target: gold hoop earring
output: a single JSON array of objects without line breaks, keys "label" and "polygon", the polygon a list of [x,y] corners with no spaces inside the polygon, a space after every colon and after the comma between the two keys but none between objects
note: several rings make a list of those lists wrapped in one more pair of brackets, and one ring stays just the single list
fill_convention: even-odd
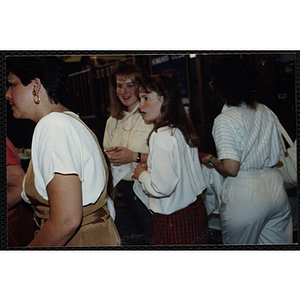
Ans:
[{"label": "gold hoop earring", "polygon": [[39,104],[40,102],[40,96],[39,98],[38,93],[37,95],[34,89],[32,93],[33,95],[33,100],[35,104]]}]

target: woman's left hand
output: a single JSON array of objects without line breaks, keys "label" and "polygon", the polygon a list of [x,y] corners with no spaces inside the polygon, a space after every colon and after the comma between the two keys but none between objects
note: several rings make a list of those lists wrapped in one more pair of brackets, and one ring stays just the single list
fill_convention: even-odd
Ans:
[{"label": "woman's left hand", "polygon": [[213,166],[209,165],[209,159],[214,156],[212,155],[207,155],[200,161],[208,168],[214,168],[225,178],[229,177],[228,176],[232,177],[236,177],[239,171],[240,167],[240,162],[230,159],[224,159],[220,161],[218,161],[218,159],[211,160],[214,161]]},{"label": "woman's left hand", "polygon": [[134,178],[138,180],[141,173],[145,171],[147,171],[147,165],[142,163],[143,164],[138,164],[135,169],[134,174],[133,172],[132,178]]},{"label": "woman's left hand", "polygon": [[113,166],[118,166],[132,162],[136,159],[134,155],[134,152],[124,147],[113,147],[111,148],[107,148],[106,151],[107,154],[109,159]]},{"label": "woman's left hand", "polygon": [[209,159],[213,157],[213,156],[214,155],[210,154],[201,159],[201,163],[208,168],[212,168],[213,167],[209,165]]}]

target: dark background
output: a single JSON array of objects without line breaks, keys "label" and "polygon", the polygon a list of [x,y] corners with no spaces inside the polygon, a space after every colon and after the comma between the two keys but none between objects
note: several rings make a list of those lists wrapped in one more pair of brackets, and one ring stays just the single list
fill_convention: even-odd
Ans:
[{"label": "dark background", "polygon": [[[191,118],[198,133],[201,139],[200,152],[214,152],[214,144],[211,135],[211,131],[214,118],[221,112],[221,105],[220,101],[212,92],[208,84],[210,80],[209,73],[209,65],[221,55],[235,55],[240,56],[249,61],[255,69],[256,79],[256,87],[255,96],[257,101],[265,104],[274,111],[285,128],[293,140],[296,138],[296,119],[295,76],[295,63],[296,57],[295,53],[291,52],[255,53],[198,53],[196,57],[191,58],[190,55],[186,55],[187,73],[188,80],[190,105],[189,110]],[[13,118],[11,108],[7,104],[7,135],[17,148],[30,148],[32,136],[35,124],[29,120],[17,120]],[[106,64],[112,64],[120,59],[127,59],[133,56],[137,64],[151,73],[151,56],[140,54],[129,54],[121,55],[106,55],[96,56],[99,66]],[[77,55],[77,60],[71,61],[72,55],[64,57],[70,74],[82,71],[83,67]],[[100,127],[97,134],[101,143],[106,120],[109,115],[109,110],[102,111],[95,115]],[[105,100],[97,98],[97,86],[94,85],[97,104]]]}]

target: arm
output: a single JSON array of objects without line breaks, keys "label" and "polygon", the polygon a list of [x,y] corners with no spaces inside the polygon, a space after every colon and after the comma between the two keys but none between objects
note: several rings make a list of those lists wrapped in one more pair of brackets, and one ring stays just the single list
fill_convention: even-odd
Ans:
[{"label": "arm", "polygon": [[147,171],[147,165],[140,163],[142,164],[138,164],[135,169],[133,174],[132,177],[138,180],[140,175],[142,172]]},{"label": "arm", "polygon": [[[108,156],[111,163],[115,166],[120,166],[120,165],[129,163],[133,162],[137,162],[138,152],[136,152],[132,151],[127,148],[123,147],[112,147],[106,149],[106,152]],[[146,153],[141,153],[141,158],[140,163],[145,163],[147,162],[148,154]]]},{"label": "arm", "polygon": [[21,202],[22,198],[21,197],[21,193],[23,188],[22,186],[25,173],[21,166],[22,165],[17,164],[15,165],[8,165],[7,168],[7,204],[8,210],[12,209],[17,206]]},{"label": "arm", "polygon": [[50,216],[49,218],[33,240],[27,247],[48,246],[64,246],[75,233],[81,223],[82,217],[82,194],[81,183],[77,175],[64,175],[56,173],[50,182],[47,187],[50,209]]},{"label": "arm", "polygon": [[157,135],[154,144],[153,142],[152,157],[152,168],[151,172],[147,171],[147,167],[142,164],[137,165],[133,177],[139,180],[143,184],[143,188],[146,192],[154,197],[161,198],[170,196],[174,191],[179,181],[179,177],[176,173],[176,162],[173,157],[172,152],[174,140],[171,136],[163,135]]},{"label": "arm", "polygon": [[229,114],[224,114],[222,113],[215,119],[212,132],[218,156],[223,158],[219,161],[217,158],[211,159],[211,166],[209,166],[209,158],[213,157],[211,154],[201,161],[209,168],[214,168],[225,178],[229,176],[232,177],[236,177],[239,171],[243,145],[242,139],[243,133],[241,127],[231,120],[234,118]]},{"label": "arm", "polygon": [[[210,168],[214,168],[225,178],[229,176],[232,177],[236,177],[239,171],[240,167],[240,163],[237,161],[230,159],[224,159],[220,161],[212,155],[208,155],[202,159],[202,163],[207,167]],[[209,159],[212,158],[210,162],[213,165],[209,165]]]},{"label": "arm", "polygon": [[[116,119],[110,117],[107,121],[105,129],[103,143],[103,147],[108,156],[108,157],[110,161],[114,166],[118,166],[129,163],[133,162],[137,162],[138,152],[136,152],[132,151],[127,148],[119,146],[112,146],[112,142],[114,134],[116,130]],[[147,162],[148,154],[146,153],[141,153],[141,158],[140,163],[145,163]]]}]

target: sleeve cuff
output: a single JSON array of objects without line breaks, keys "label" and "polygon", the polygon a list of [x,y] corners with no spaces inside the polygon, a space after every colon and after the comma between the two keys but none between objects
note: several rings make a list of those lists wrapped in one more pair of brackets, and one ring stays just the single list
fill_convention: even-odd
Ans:
[{"label": "sleeve cuff", "polygon": [[143,171],[140,175],[138,180],[142,183],[144,183],[147,179],[149,176],[149,172],[147,171]]}]

